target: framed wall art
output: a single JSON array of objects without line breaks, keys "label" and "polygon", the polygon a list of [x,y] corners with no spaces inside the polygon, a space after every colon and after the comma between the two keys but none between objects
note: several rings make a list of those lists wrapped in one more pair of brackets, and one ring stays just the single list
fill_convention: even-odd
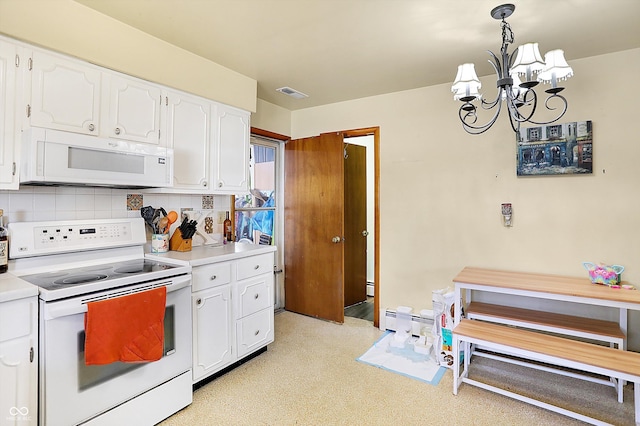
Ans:
[{"label": "framed wall art", "polygon": [[516,134],[517,144],[517,176],[544,175],[559,175],[592,174],[593,168],[593,148],[592,121],[580,121],[560,124],[542,125],[520,129]]}]

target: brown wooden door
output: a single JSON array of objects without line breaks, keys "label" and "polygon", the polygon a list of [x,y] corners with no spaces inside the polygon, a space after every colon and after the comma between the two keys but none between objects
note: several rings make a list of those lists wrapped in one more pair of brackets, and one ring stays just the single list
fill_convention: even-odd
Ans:
[{"label": "brown wooden door", "polygon": [[[344,215],[343,158],[343,133],[329,133],[315,137],[293,140],[285,144],[285,167],[284,216],[285,248],[284,252],[285,268],[285,309],[295,312],[340,323],[344,322],[344,268],[343,219]],[[340,240],[333,242],[335,237]]]},{"label": "brown wooden door", "polygon": [[349,306],[366,300],[367,266],[367,204],[366,171],[366,147],[345,143],[344,168],[344,225],[345,233],[344,250],[345,254],[344,263],[345,267],[344,282],[344,306]]}]

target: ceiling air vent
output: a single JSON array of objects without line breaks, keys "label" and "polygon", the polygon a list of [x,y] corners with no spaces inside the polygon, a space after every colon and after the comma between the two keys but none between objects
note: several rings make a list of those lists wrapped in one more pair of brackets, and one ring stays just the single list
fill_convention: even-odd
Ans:
[{"label": "ceiling air vent", "polygon": [[290,96],[294,98],[299,99],[307,98],[309,96],[305,94],[289,87],[284,86],[275,90],[286,95]]}]

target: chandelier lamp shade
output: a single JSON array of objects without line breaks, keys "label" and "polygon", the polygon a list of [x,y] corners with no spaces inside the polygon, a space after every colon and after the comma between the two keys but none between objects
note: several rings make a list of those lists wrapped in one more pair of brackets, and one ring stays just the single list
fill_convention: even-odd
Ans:
[{"label": "chandelier lamp shade", "polygon": [[[459,65],[454,83],[451,89],[454,95],[454,99],[462,102],[459,111],[459,117],[465,130],[471,134],[482,134],[494,125],[505,103],[512,129],[517,133],[522,123],[528,123],[536,125],[544,125],[554,123],[564,115],[568,106],[566,98],[558,94],[564,89],[557,84],[573,76],[573,71],[566,61],[562,50],[553,50],[546,53],[543,60],[538,47],[538,43],[528,43],[520,46],[510,55],[507,48],[514,42],[514,34],[505,19],[513,13],[516,7],[512,4],[504,4],[493,9],[490,14],[494,19],[501,20],[502,36],[502,44],[499,57],[489,50],[490,58],[489,62],[496,72],[498,93],[493,100],[486,100],[481,93],[481,83],[476,73],[474,64],[470,63]],[[538,122],[533,119],[538,103],[538,95],[534,89],[539,83],[550,84],[550,88],[545,91],[547,95],[544,105],[547,110],[554,111],[555,116],[552,120]],[[495,110],[494,115],[484,124],[477,124],[479,110]]]}]

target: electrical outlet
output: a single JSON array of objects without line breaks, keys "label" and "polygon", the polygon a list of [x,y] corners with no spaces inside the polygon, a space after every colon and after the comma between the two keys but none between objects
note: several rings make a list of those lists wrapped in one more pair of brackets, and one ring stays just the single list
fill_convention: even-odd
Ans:
[{"label": "electrical outlet", "polygon": [[226,218],[226,212],[222,211],[218,211],[217,214],[217,223],[220,224],[224,224],[224,222]]}]

